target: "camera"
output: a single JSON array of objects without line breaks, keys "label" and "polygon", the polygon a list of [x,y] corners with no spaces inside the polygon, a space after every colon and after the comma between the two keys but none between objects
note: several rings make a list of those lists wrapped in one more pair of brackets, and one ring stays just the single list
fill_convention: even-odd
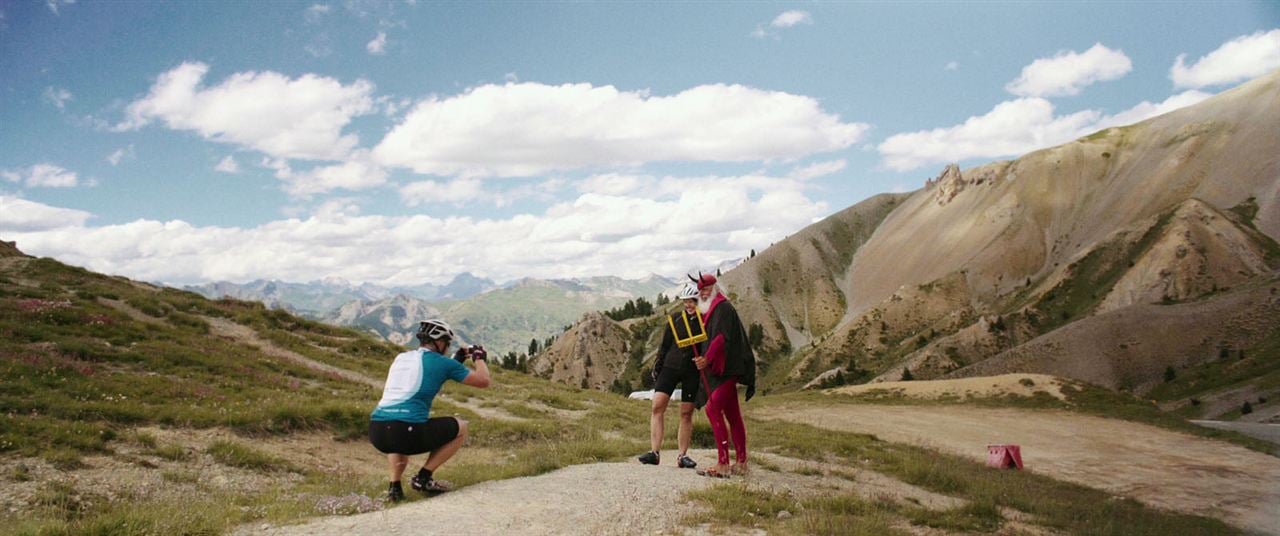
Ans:
[{"label": "camera", "polygon": [[460,363],[465,363],[468,357],[472,358],[475,361],[480,361],[487,360],[487,351],[480,345],[472,345],[470,346],[461,347],[454,353],[453,358]]}]

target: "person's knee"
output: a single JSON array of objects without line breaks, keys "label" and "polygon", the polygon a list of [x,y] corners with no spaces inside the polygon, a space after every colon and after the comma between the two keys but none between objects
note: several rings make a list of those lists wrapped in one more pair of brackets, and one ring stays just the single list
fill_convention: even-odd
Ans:
[{"label": "person's knee", "polygon": [[458,425],[458,431],[457,438],[465,439],[467,437],[469,428],[468,425],[468,421],[461,419],[457,419]]},{"label": "person's knee", "polygon": [[653,415],[659,415],[664,414],[667,408],[668,404],[667,400],[655,400],[652,406],[651,411]]},{"label": "person's knee", "polygon": [[692,419],[693,414],[694,410],[693,404],[689,403],[682,403],[680,407],[680,414],[681,418],[687,420]]}]

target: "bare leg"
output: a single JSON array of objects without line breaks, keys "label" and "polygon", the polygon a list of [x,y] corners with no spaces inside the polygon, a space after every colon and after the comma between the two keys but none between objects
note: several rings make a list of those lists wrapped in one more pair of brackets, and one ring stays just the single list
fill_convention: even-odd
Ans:
[{"label": "bare leg", "polygon": [[664,417],[669,401],[670,395],[655,391],[652,402],[652,409],[650,425],[651,431],[651,450],[658,453],[660,450],[664,433]]},{"label": "bare leg", "polygon": [[424,468],[434,473],[440,466],[451,458],[462,446],[468,434],[468,425],[467,421],[461,419],[457,419],[459,428],[457,437],[440,447],[430,453],[424,465]]},{"label": "bare leg", "polygon": [[694,404],[682,402],[679,407],[680,411],[680,421],[678,431],[678,444],[680,455],[685,455],[690,447],[693,423],[692,418],[694,411]]},{"label": "bare leg", "polygon": [[390,482],[400,482],[404,471],[410,458],[406,455],[398,454],[387,454],[390,470]]}]

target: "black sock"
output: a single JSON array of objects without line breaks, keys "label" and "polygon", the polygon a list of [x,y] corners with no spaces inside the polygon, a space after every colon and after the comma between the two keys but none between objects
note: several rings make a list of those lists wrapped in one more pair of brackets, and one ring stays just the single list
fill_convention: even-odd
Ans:
[{"label": "black sock", "polygon": [[432,472],[424,467],[420,469],[417,475],[419,479],[428,482],[432,480]]}]

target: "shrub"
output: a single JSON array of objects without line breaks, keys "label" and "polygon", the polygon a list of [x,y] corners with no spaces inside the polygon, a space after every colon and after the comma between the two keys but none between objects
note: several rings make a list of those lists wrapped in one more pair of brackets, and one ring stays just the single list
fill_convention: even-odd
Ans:
[{"label": "shrub", "polygon": [[1252,405],[1247,401],[1242,404],[1241,410],[1241,414],[1246,415],[1252,413],[1253,411]]},{"label": "shrub", "polygon": [[174,444],[167,444],[169,445],[159,446],[153,450],[154,454],[164,459],[172,461],[182,461],[187,460],[190,456],[186,449],[180,445]]},{"label": "shrub", "polygon": [[913,381],[914,378],[911,372],[908,368],[904,367],[902,373],[901,377],[901,381]]},{"label": "shrub", "polygon": [[214,441],[206,450],[215,460],[225,465],[253,470],[266,471],[288,471],[294,468],[286,461],[243,444],[236,442],[224,440]]},{"label": "shrub", "polygon": [[1171,366],[1167,366],[1164,372],[1164,382],[1167,383],[1172,382],[1176,377],[1176,373],[1175,369]]}]

